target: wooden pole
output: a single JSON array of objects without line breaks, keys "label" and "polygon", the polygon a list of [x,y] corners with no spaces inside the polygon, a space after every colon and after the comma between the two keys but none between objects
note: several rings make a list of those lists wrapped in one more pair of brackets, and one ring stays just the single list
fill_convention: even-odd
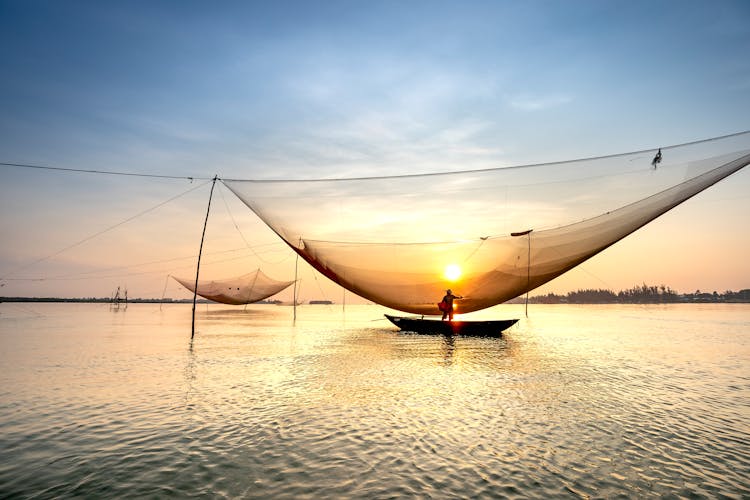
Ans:
[{"label": "wooden pole", "polygon": [[218,176],[215,176],[212,181],[207,210],[200,244],[197,264],[192,311],[192,319],[191,340],[193,339],[195,332],[195,314],[197,299],[197,292],[199,277],[200,264],[207,223],[209,215],[211,203],[212,195]]},{"label": "wooden pole", "polygon": [[293,294],[293,321],[296,325],[297,311],[297,296],[298,274],[298,263],[299,255],[297,253],[295,263],[295,276]]},{"label": "wooden pole", "polygon": [[528,240],[527,268],[527,287],[525,305],[525,314],[528,319],[528,301],[529,297],[530,275],[530,244],[531,232],[529,232],[527,236]]},{"label": "wooden pole", "polygon": [[527,279],[525,309],[525,314],[528,318],[528,300],[529,296],[530,274],[530,240],[533,229],[528,229],[528,230],[516,232],[512,232],[511,235],[513,237],[517,237],[525,235],[527,236]]}]

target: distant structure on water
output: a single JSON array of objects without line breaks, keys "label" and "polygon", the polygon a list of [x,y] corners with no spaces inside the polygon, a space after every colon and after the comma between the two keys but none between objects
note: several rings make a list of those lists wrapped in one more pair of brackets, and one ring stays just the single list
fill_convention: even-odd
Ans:
[{"label": "distant structure on water", "polygon": [[127,288],[124,289],[121,296],[121,288],[122,287],[118,286],[110,301],[110,309],[118,309],[123,303],[125,308],[127,308],[128,300],[128,295]]}]

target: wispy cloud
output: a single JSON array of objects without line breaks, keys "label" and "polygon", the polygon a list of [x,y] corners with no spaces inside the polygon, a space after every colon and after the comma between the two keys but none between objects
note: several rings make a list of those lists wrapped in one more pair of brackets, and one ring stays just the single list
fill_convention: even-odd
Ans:
[{"label": "wispy cloud", "polygon": [[565,105],[573,101],[572,97],[564,95],[534,95],[526,94],[508,98],[508,104],[513,108],[525,111],[536,111],[553,108]]}]

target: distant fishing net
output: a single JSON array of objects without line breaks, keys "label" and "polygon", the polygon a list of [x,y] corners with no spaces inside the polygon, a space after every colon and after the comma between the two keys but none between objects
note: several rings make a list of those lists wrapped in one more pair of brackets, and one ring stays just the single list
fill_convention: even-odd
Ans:
[{"label": "distant fishing net", "polygon": [[205,298],[216,302],[233,305],[250,304],[267,298],[278,293],[292,284],[295,281],[277,281],[268,277],[259,270],[239,277],[223,280],[213,280],[199,281],[196,291],[195,280],[172,277],[189,290]]},{"label": "distant fishing net", "polygon": [[502,303],[537,287],[566,272],[691,197],[750,163],[750,131],[725,137],[653,150],[580,160],[517,167],[423,175],[325,180],[223,180],[224,184],[313,267],[351,292],[386,307],[418,314],[439,314],[436,304],[449,287],[465,297],[458,304],[458,312],[471,312]]}]

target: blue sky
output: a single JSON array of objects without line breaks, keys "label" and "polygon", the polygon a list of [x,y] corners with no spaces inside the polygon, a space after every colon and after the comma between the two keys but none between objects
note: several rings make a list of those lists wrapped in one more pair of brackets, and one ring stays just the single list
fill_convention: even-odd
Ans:
[{"label": "blue sky", "polygon": [[[0,0],[0,162],[204,177],[334,177],[460,170],[566,159],[658,147],[750,129],[750,2],[721,1],[327,2],[60,2]],[[3,248],[0,252],[0,275],[22,264],[25,258],[44,256],[190,187],[167,182],[122,181],[81,174],[43,173],[0,166]],[[726,181],[696,211],[739,212],[748,215],[749,172],[742,171]],[[722,248],[744,245],[732,229],[712,228]],[[735,287],[739,281],[718,281],[691,276],[690,287]],[[5,286],[29,293],[45,293],[43,286],[15,283]],[[58,236],[34,245],[47,222]],[[71,233],[59,230],[65,220],[77,220]],[[206,193],[200,193],[195,213],[202,212]],[[750,287],[750,267],[738,271]],[[676,224],[694,220],[687,212]]]}]

